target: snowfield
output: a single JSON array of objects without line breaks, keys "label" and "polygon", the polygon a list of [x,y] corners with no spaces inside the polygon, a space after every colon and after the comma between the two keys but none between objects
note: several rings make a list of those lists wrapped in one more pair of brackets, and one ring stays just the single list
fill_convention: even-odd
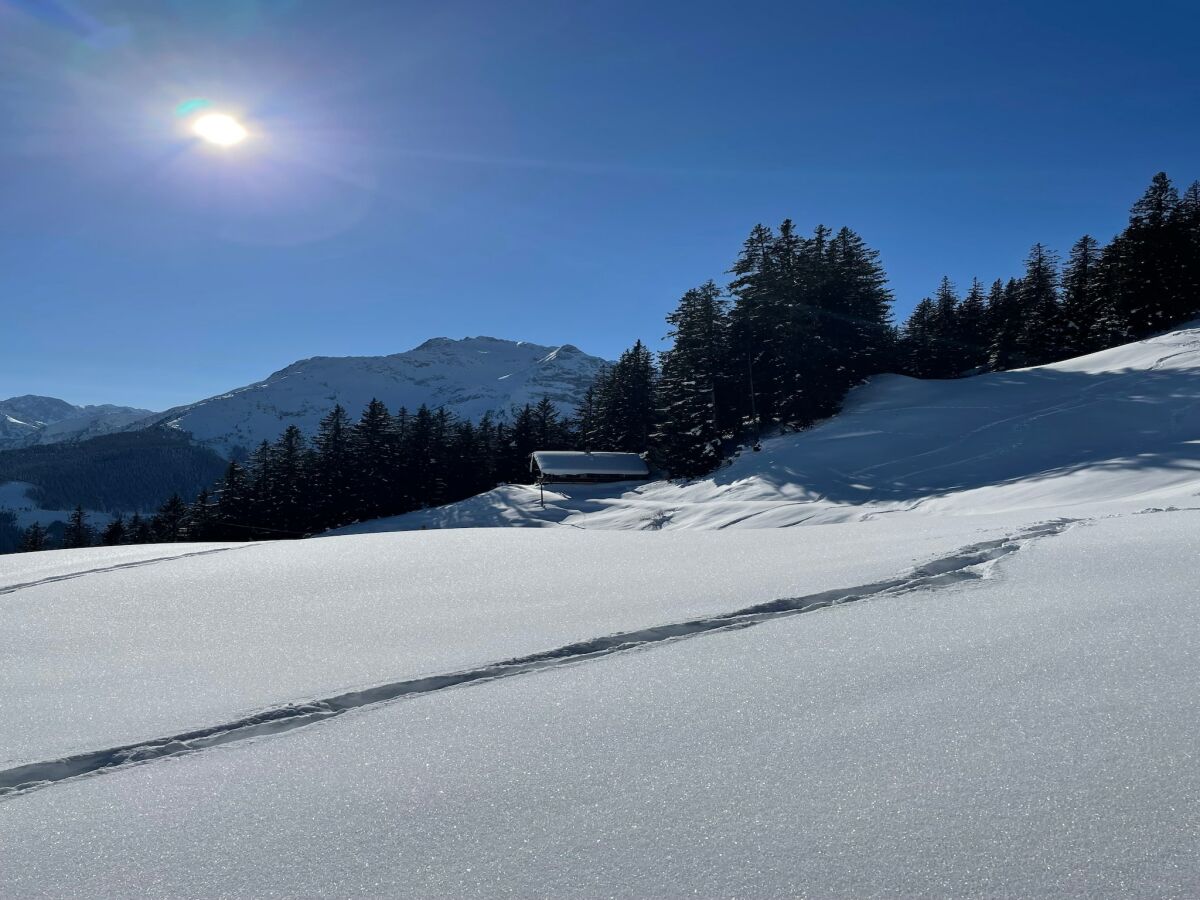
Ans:
[{"label": "snowfield", "polygon": [[318,540],[291,543],[125,548],[0,557],[0,897],[239,896],[540,897],[1200,896],[1200,586],[1195,577],[1200,513],[1200,329],[1188,329],[1053,366],[943,383],[884,377],[854,392],[844,414],[805,433],[773,438],[705,480],[548,491],[509,486],[452,506],[356,526]]}]

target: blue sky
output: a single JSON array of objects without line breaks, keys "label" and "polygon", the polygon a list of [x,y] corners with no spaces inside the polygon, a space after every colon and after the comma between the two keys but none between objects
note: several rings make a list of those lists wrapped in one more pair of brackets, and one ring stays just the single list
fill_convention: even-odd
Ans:
[{"label": "blue sky", "polygon": [[[304,356],[402,352],[429,337],[486,334],[551,344],[568,342],[610,358],[638,337],[658,345],[665,316],[683,290],[726,271],[751,225],[793,217],[801,227],[850,225],[881,253],[902,316],[946,274],[960,284],[1016,274],[1030,244],[1040,239],[1063,252],[1084,231],[1110,238],[1156,170],[1184,184],[1200,176],[1200,70],[1193,46],[1200,15],[1193,3],[675,2],[239,2],[172,0],[138,3],[0,0],[0,397],[26,393],[163,408],[246,384]],[[196,144],[175,108],[195,97],[244,118],[252,138],[225,151]]]}]

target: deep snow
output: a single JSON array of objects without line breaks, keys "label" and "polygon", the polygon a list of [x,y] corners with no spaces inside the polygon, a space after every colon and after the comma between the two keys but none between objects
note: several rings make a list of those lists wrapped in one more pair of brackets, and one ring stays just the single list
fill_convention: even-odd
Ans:
[{"label": "deep snow", "polygon": [[535,490],[512,486],[449,507],[359,526],[319,541],[226,547],[93,550],[0,559],[0,787],[44,777],[45,786],[0,795],[0,896],[1194,896],[1200,893],[1200,771],[1195,748],[1200,709],[1200,593],[1194,574],[1200,519],[1200,331],[1194,328],[1050,367],[946,383],[884,377],[853,393],[845,414],[803,434],[778,437],[702,481],[552,490],[543,510]]},{"label": "deep snow", "polygon": [[[763,534],[634,534],[497,530],[481,541],[476,532],[457,531],[250,545],[200,545],[202,554],[120,569],[126,550],[110,570],[63,580],[58,571],[32,573],[0,568],[0,583],[29,585],[0,597],[0,768],[211,726],[277,704],[322,697],[334,692],[490,663],[585,639],[896,576],[965,545],[1005,534],[1004,523],[984,519],[969,525],[901,527],[885,522],[852,530],[837,526]],[[61,551],[0,559],[57,558]],[[79,552],[103,559],[104,550]]]},{"label": "deep snow", "polygon": [[1105,520],[1033,543],[1001,564],[1000,578],[846,606],[384,706],[297,731],[69,782],[2,801],[0,892],[22,896],[639,896],[1193,896],[1200,887],[1200,770],[1196,758],[1200,636],[1191,563],[1200,514],[1188,511]]}]

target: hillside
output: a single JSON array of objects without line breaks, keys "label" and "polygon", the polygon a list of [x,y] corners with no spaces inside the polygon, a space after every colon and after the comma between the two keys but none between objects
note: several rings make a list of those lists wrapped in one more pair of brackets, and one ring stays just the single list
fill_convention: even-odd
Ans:
[{"label": "hillside", "polygon": [[297,362],[255,384],[162,413],[147,420],[189,432],[197,441],[224,454],[251,449],[263,440],[273,440],[289,425],[298,425],[306,434],[314,434],[318,421],[338,402],[356,417],[371,399],[380,399],[393,410],[403,406],[413,411],[421,405],[444,407],[459,416],[476,419],[488,411],[505,416],[512,406],[536,402],[546,395],[564,410],[572,410],[605,361],[567,344],[556,348],[486,337],[456,339],[434,338],[407,352],[381,357],[318,357]]},{"label": "hillside", "polygon": [[964,515],[1005,511],[1035,514],[1040,510],[1089,512],[1097,508],[1134,509],[1150,506],[1195,505],[1200,486],[1200,323],[1153,338],[1052,365],[954,380],[919,380],[893,375],[881,376],[851,393],[841,414],[805,432],[765,440],[760,453],[745,451],[710,477],[687,483],[666,482],[610,487],[552,486],[543,510],[537,489],[513,484],[457,504],[342,529],[346,533],[428,528],[558,524],[587,528],[768,528],[864,520],[910,512],[922,515]]},{"label": "hillside", "polygon": [[21,517],[23,522],[61,518],[57,513],[81,505],[86,509],[101,512],[152,511],[175,492],[190,500],[201,488],[211,486],[222,473],[226,465],[214,452],[194,445],[183,435],[167,429],[152,428],[134,432],[109,434],[87,440],[48,444],[0,452],[0,506],[7,504],[10,508],[41,507],[45,514]]},{"label": "hillside", "polygon": [[[775,437],[705,480],[553,492],[544,513],[529,488],[509,488],[448,507],[359,527],[382,532],[278,543],[95,549],[0,557],[0,847],[0,894],[18,896],[204,895],[539,896],[1191,896],[1200,882],[1200,770],[1194,765],[1195,723],[1200,716],[1200,600],[1191,563],[1199,524],[1200,330],[1195,327],[1051,366],[946,383],[882,377],[852,394],[845,413],[807,432]],[[436,527],[440,525],[500,525],[522,518],[542,529]]]},{"label": "hillside", "polygon": [[111,405],[77,406],[56,398],[26,395],[0,401],[0,450],[88,438],[120,430],[151,415],[149,410]]}]

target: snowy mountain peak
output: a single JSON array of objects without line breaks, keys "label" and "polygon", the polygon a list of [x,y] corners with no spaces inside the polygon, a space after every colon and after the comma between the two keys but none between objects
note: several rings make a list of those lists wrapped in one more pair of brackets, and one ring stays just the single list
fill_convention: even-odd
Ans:
[{"label": "snowy mountain peak", "polygon": [[101,405],[77,406],[57,398],[35,395],[23,395],[0,401],[0,450],[91,437],[119,430],[152,414],[149,410],[106,404]]},{"label": "snowy mountain peak", "polygon": [[567,412],[573,409],[606,360],[586,354],[573,345],[549,346],[484,336],[458,338],[434,337],[410,350],[385,356],[313,357],[292,363],[262,381],[152,417],[141,424],[163,423],[190,432],[197,440],[227,455],[277,437],[286,426],[294,423],[311,436],[321,418],[338,402],[354,417],[373,399],[381,400],[391,408],[444,407],[458,416],[475,419],[488,412],[503,417],[514,407],[548,397]]}]

